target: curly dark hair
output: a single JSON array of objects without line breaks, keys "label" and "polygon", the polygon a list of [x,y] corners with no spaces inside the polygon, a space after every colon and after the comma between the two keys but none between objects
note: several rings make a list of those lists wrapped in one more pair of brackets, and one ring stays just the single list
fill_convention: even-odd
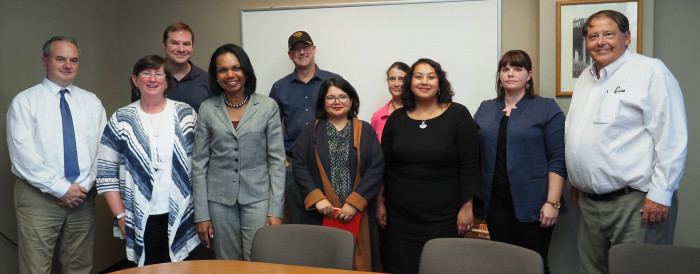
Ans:
[{"label": "curly dark hair", "polygon": [[447,80],[446,73],[441,67],[439,63],[427,58],[421,58],[412,65],[407,73],[401,97],[404,107],[408,110],[413,110],[416,106],[415,97],[412,90],[412,81],[415,68],[420,64],[426,64],[432,67],[435,71],[438,77],[439,90],[437,99],[438,103],[451,103],[454,92],[452,88],[451,83]]}]

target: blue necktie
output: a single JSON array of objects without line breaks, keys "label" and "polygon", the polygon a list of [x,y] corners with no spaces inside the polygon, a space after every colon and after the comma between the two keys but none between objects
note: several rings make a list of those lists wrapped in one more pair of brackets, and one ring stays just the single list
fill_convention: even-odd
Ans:
[{"label": "blue necktie", "polygon": [[66,89],[61,89],[60,107],[62,120],[64,153],[64,170],[66,179],[73,182],[77,179],[80,174],[77,152],[75,134],[71,112],[67,102],[65,99],[65,93],[70,91]]}]

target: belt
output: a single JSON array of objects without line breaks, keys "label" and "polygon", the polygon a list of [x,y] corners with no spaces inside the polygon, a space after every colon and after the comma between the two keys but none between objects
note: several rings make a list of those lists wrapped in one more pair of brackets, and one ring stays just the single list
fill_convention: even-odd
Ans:
[{"label": "belt", "polygon": [[639,191],[637,190],[632,188],[628,186],[621,189],[611,192],[603,194],[597,194],[583,193],[586,195],[592,200],[600,201],[609,200],[613,200],[620,196],[627,194],[634,191]]}]

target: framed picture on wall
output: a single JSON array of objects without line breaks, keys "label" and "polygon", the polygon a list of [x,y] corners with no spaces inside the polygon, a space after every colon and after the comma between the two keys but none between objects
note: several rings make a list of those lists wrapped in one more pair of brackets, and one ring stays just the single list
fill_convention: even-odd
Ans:
[{"label": "framed picture on wall", "polygon": [[586,49],[586,43],[582,31],[585,20],[592,14],[601,10],[613,10],[621,12],[628,18],[630,25],[631,41],[628,49],[641,54],[642,16],[642,0],[574,0],[570,1],[556,1],[557,12],[556,17],[557,30],[556,75],[556,96],[571,96],[576,82],[579,76],[593,61]]}]

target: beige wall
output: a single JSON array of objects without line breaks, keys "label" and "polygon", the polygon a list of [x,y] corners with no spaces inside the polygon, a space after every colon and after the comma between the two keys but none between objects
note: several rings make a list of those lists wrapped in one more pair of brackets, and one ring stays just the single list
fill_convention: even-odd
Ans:
[{"label": "beige wall", "polygon": [[[161,39],[163,28],[174,21],[184,21],[195,29],[195,51],[192,62],[206,69],[211,52],[220,45],[226,43],[240,43],[240,10],[276,6],[318,5],[325,4],[363,2],[368,0],[311,0],[267,1],[245,0],[238,1],[218,0],[193,1],[173,0],[136,1],[132,0],[94,1],[84,0],[56,1],[22,1],[0,0],[0,111],[4,116],[13,97],[19,92],[39,82],[44,73],[40,63],[41,44],[52,35],[65,34],[76,37],[82,46],[81,69],[75,84],[94,92],[100,97],[109,115],[119,107],[127,104],[129,91],[127,82],[133,63],[144,54],[162,54]],[[544,97],[554,97],[555,15],[555,0],[502,0],[502,52],[512,49],[522,49],[528,52],[534,61],[536,85]],[[560,273],[574,273],[576,260],[575,235],[578,212],[573,210],[562,217],[554,235],[550,256],[552,271]],[[101,270],[124,257],[124,243],[111,237],[111,215],[102,197],[98,197],[97,234],[95,270]],[[0,187],[0,230],[12,239],[16,239],[16,227],[12,199],[14,176],[10,173],[5,135],[0,140],[0,176],[6,178]],[[700,230],[697,221],[679,220],[677,244],[682,238],[684,245],[700,246],[700,242],[693,232]],[[17,273],[17,250],[0,238],[0,264],[7,273]],[[695,18],[690,12],[700,10],[694,1],[695,10],[663,6],[666,15],[680,12],[689,13],[684,18]],[[686,104],[699,100],[696,95],[688,96],[690,77],[683,79],[677,75],[686,93]],[[698,208],[698,202],[681,200],[681,214],[690,214],[692,208]],[[653,2],[644,0],[645,18],[653,17]],[[695,171],[689,170],[681,183],[700,177]],[[696,186],[687,194],[682,193],[680,198],[698,196],[700,192]],[[564,111],[568,110],[569,98],[556,98]],[[646,50],[652,48],[652,35],[644,34]],[[697,70],[681,63],[679,69],[690,73]],[[689,160],[696,159],[700,153],[696,150],[689,150]],[[658,28],[676,30],[672,22],[670,27],[662,24],[654,24]],[[696,20],[685,19],[686,26],[697,25]],[[691,136],[697,136],[695,124],[691,124]],[[692,45],[698,45],[696,27],[695,32]],[[5,128],[5,120],[0,118],[0,127]],[[676,57],[672,46],[668,54]],[[696,56],[691,64],[699,64]],[[669,63],[672,71],[677,72]]]},{"label": "beige wall", "polygon": [[700,186],[697,182],[700,177],[700,170],[697,163],[700,159],[700,148],[696,142],[700,137],[700,109],[694,107],[700,100],[700,94],[697,87],[698,71],[697,67],[700,62],[700,57],[697,53],[697,45],[700,45],[700,31],[697,14],[700,9],[700,1],[694,0],[657,0],[654,11],[654,56],[661,59],[678,80],[684,95],[686,113],[688,120],[688,137],[689,141],[685,172],[679,187],[679,210],[674,244],[678,245],[700,247],[700,238],[697,233],[700,229],[700,218],[698,218],[698,209],[700,209]]},{"label": "beige wall", "polygon": [[[116,81],[117,69],[114,65],[118,55],[117,38],[114,34],[116,29],[115,1],[91,1],[87,0],[57,1],[1,1],[0,6],[0,62],[0,112],[3,118],[0,122],[0,127],[4,132],[6,125],[5,116],[12,98],[19,92],[40,82],[45,73],[40,60],[43,43],[53,35],[70,35],[77,39],[81,47],[81,58],[79,74],[75,82],[80,87],[96,92],[106,106],[118,98]],[[6,134],[0,136],[0,178],[4,178],[0,187],[0,230],[16,242],[16,226],[13,202],[13,193],[15,177],[11,174],[6,142]],[[108,236],[109,232],[104,224],[110,221],[110,214],[106,207],[103,199],[98,199],[97,222],[102,224],[97,230],[98,250],[94,265],[109,266],[115,261],[114,256],[124,256],[124,250],[114,248],[120,242]],[[0,239],[0,260],[2,267],[1,273],[18,273],[17,262],[17,249]]]}]

